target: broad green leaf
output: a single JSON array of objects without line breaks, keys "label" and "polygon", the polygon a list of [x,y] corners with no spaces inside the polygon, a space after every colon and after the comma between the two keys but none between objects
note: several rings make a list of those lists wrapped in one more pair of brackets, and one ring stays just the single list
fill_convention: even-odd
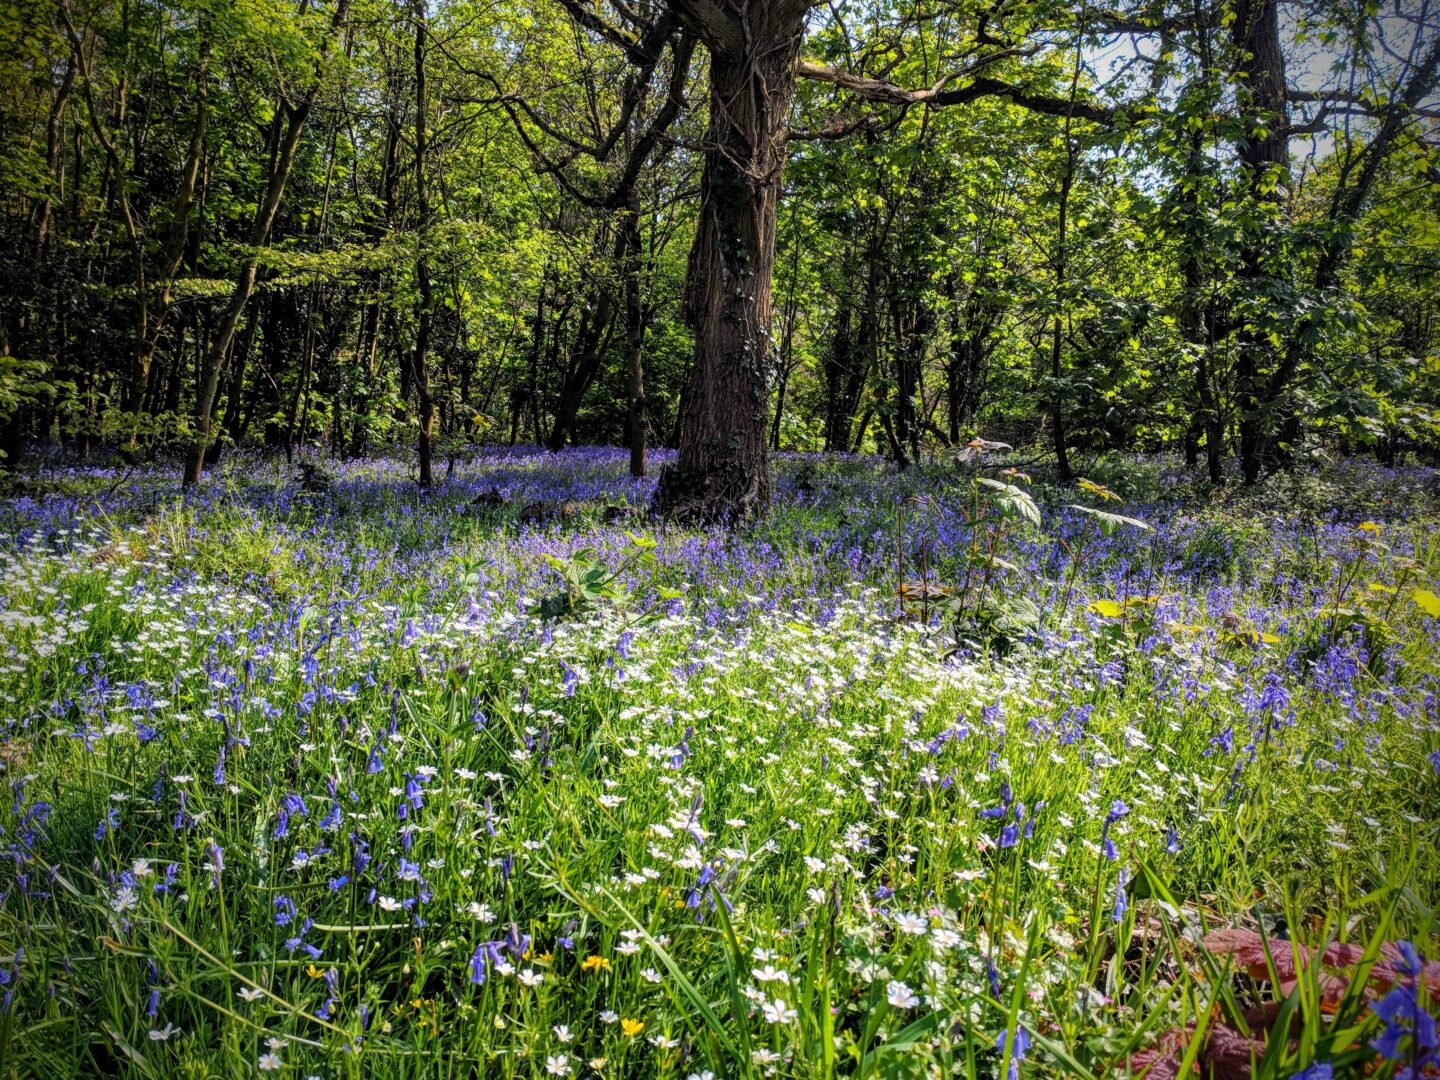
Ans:
[{"label": "broad green leaf", "polygon": [[1440,597],[1428,590],[1416,589],[1411,594],[1412,600],[1428,615],[1435,618],[1440,618]]},{"label": "broad green leaf", "polygon": [[1109,512],[1077,504],[1069,504],[1069,508],[1088,514],[1096,519],[1103,535],[1107,536],[1113,536],[1123,527],[1130,527],[1148,531],[1152,527],[1139,519]]}]

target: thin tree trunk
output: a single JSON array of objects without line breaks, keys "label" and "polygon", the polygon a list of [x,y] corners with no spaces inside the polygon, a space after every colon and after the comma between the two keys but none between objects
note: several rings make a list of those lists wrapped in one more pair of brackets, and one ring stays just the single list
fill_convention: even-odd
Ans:
[{"label": "thin tree trunk", "polygon": [[254,289],[258,268],[258,251],[267,246],[306,120],[320,92],[334,32],[343,25],[348,15],[350,0],[339,0],[327,38],[322,46],[315,75],[304,96],[292,107],[281,101],[280,110],[288,112],[285,128],[267,179],[266,190],[257,210],[250,236],[250,251],[242,264],[217,330],[203,360],[195,417],[196,436],[188,458],[182,484],[188,488],[202,479],[205,459],[212,437],[213,412],[220,376],[240,319]]},{"label": "thin tree trunk", "polygon": [[[561,451],[572,438],[574,426],[585,396],[599,370],[603,356],[612,338],[614,302],[609,285],[603,280],[596,283],[592,294],[593,302],[582,316],[572,359],[565,365],[551,429],[546,445],[551,452]],[[626,256],[622,222],[621,232],[617,233],[611,257],[612,262],[623,265]]]},{"label": "thin tree trunk", "polygon": [[[1064,118],[1064,134],[1066,158],[1059,199],[1056,268],[1057,302],[1062,306],[1068,304],[1065,296],[1068,279],[1068,243],[1069,203],[1074,181],[1079,149],[1072,135],[1073,111],[1081,68],[1081,53],[1077,47],[1070,92],[1070,110]],[[1062,347],[1063,319],[1058,309],[1054,319],[1050,361],[1052,431],[1057,461],[1057,480],[1067,484],[1073,477],[1068,458]]]},{"label": "thin tree trunk", "polygon": [[[361,332],[366,346],[358,351],[365,373],[365,382],[357,397],[350,451],[358,454],[364,450],[368,441],[368,421],[379,371],[378,363],[382,333],[381,275],[377,269],[365,278],[373,292],[362,315]],[[398,197],[400,124],[394,113],[395,103],[392,97],[386,119],[386,138],[379,189],[383,210],[383,222],[369,222],[367,232],[377,244],[394,228]]]},{"label": "thin tree trunk", "polygon": [[778,382],[771,429],[770,446],[772,452],[780,451],[780,438],[787,390],[792,368],[794,334],[798,318],[799,306],[797,297],[799,257],[802,245],[797,241],[792,245],[790,284],[782,310],[782,321],[783,327],[779,361],[777,366]]},{"label": "thin tree trunk", "polygon": [[126,386],[122,408],[135,416],[137,425],[149,376],[146,343],[149,320],[149,293],[144,240],[138,220],[130,201],[126,179],[127,164],[113,131],[123,122],[126,88],[123,83],[117,94],[114,119],[108,132],[100,115],[84,41],[74,26],[67,4],[62,4],[57,8],[70,45],[73,62],[78,71],[82,95],[90,128],[105,154],[108,184],[115,204],[118,208],[131,258],[136,303],[132,349],[132,369]]},{"label": "thin tree trunk", "polygon": [[[1072,478],[1068,456],[1063,377],[1062,344],[1063,318],[1058,312],[1054,315],[1050,359],[1052,432],[1057,465],[1057,480],[1067,484]],[[1067,140],[1067,162],[1060,193],[1056,271],[1057,292],[1062,303],[1067,281],[1067,236],[1069,199],[1073,183],[1074,155],[1073,144]]]},{"label": "thin tree trunk", "polygon": [[630,472],[633,477],[645,477],[647,467],[646,426],[643,359],[643,343],[645,328],[641,291],[642,249],[638,200],[633,197],[626,208],[620,226],[622,238],[626,342],[627,397],[626,438],[630,453]]},{"label": "thin tree trunk", "polygon": [[826,452],[849,450],[853,413],[847,407],[845,388],[846,377],[851,358],[851,307],[847,298],[841,298],[835,316],[835,325],[830,346],[825,357],[823,368],[826,407],[824,433],[824,448]]},{"label": "thin tree trunk", "polygon": [[[197,185],[204,157],[209,115],[208,102],[208,76],[210,53],[208,31],[201,41],[195,93],[195,116],[179,189],[172,204],[168,234],[165,242],[163,262],[157,275],[159,288],[145,331],[137,361],[137,376],[142,382],[142,397],[154,356],[159,346],[170,305],[175,278],[184,260],[191,213],[196,203]],[[134,428],[130,436],[133,443]]]},{"label": "thin tree trunk", "polygon": [[435,415],[427,364],[427,354],[432,321],[432,286],[429,269],[428,248],[431,217],[426,177],[427,129],[426,39],[427,31],[425,0],[415,0],[412,11],[416,24],[414,50],[416,89],[415,146],[415,182],[419,217],[418,254],[415,268],[418,290],[417,332],[412,364],[412,377],[417,394],[419,411],[418,455],[419,483],[423,489],[433,484],[432,468]]},{"label": "thin tree trunk", "polygon": [[33,231],[35,255],[37,259],[43,258],[48,247],[49,224],[52,204],[60,194],[61,154],[60,148],[61,128],[68,99],[75,81],[76,65],[73,57],[67,57],[64,77],[56,90],[47,115],[46,130],[46,174],[47,184],[44,195],[37,201]]},{"label": "thin tree trunk", "polygon": [[253,317],[248,320],[236,351],[230,378],[230,386],[226,410],[220,427],[231,443],[239,444],[243,431],[240,424],[241,408],[244,400],[245,378],[249,354],[254,340],[258,319]]},{"label": "thin tree trunk", "polygon": [[1221,453],[1222,427],[1215,390],[1211,352],[1213,344],[1208,300],[1204,295],[1206,276],[1203,240],[1197,233],[1201,222],[1200,185],[1193,180],[1204,167],[1202,136],[1192,135],[1186,170],[1188,182],[1187,192],[1181,203],[1186,238],[1182,268],[1183,291],[1179,317],[1181,336],[1192,352],[1194,381],[1198,404],[1197,415],[1193,416],[1186,435],[1186,464],[1192,468],[1198,463],[1198,435],[1205,434],[1208,477],[1213,485],[1223,482],[1223,466]]}]

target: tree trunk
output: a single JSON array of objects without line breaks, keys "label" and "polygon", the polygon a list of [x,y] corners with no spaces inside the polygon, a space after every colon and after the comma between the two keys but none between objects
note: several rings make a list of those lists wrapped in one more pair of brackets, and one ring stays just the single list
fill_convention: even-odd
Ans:
[{"label": "tree trunk", "polygon": [[550,281],[550,267],[548,261],[543,270],[534,316],[532,320],[526,379],[524,384],[517,383],[512,389],[510,396],[510,444],[515,445],[518,441],[524,417],[525,406],[531,395],[531,389],[538,384],[538,371],[544,355],[546,333],[547,297]]},{"label": "tree trunk", "polygon": [[777,375],[778,380],[770,441],[771,452],[778,452],[781,447],[781,434],[788,383],[794,368],[794,337],[799,316],[798,283],[798,268],[802,245],[797,238],[792,245],[790,279],[785,301],[782,307],[781,321],[783,326]]},{"label": "tree trunk", "polygon": [[[1054,317],[1050,361],[1051,395],[1050,407],[1053,439],[1057,465],[1057,481],[1067,483],[1073,478],[1068,457],[1065,405],[1062,344],[1063,320],[1058,311]],[[1072,188],[1076,154],[1075,144],[1067,139],[1067,159],[1060,192],[1056,270],[1057,297],[1063,305],[1067,279],[1068,260],[1067,237],[1069,199]]]},{"label": "tree trunk", "polygon": [[[195,94],[195,114],[190,143],[182,170],[180,187],[173,201],[168,235],[165,242],[163,263],[157,276],[159,288],[154,307],[144,328],[137,358],[138,400],[142,400],[150,377],[150,368],[161,341],[165,321],[170,308],[175,278],[181,267],[186,253],[190,217],[196,202],[197,185],[205,152],[208,126],[208,78],[210,46],[208,32],[201,42]],[[133,447],[140,420],[138,409],[128,436],[129,443]]]},{"label": "tree trunk", "polygon": [[1200,133],[1192,135],[1186,169],[1188,183],[1181,207],[1185,239],[1182,269],[1183,291],[1179,317],[1181,336],[1192,352],[1195,388],[1198,407],[1187,432],[1186,447],[1186,466],[1193,469],[1198,463],[1198,436],[1204,433],[1208,475],[1212,485],[1223,482],[1223,427],[1218,405],[1211,354],[1213,345],[1213,319],[1208,298],[1204,296],[1208,274],[1204,258],[1204,238],[1198,234],[1203,218],[1198,178],[1205,166],[1204,146]]},{"label": "tree trunk", "polygon": [[315,340],[314,291],[313,286],[306,300],[304,329],[302,342],[300,371],[294,388],[285,431],[285,454],[287,465],[292,464],[296,453],[303,459],[303,417],[307,409],[309,390],[313,372],[316,346]]},{"label": "tree trunk", "polygon": [[[1313,351],[1315,342],[1325,338],[1317,324],[1324,316],[1332,292],[1340,283],[1340,276],[1353,251],[1355,225],[1364,210],[1374,184],[1398,136],[1414,118],[1413,111],[1432,94],[1440,78],[1440,37],[1432,41],[1399,94],[1387,103],[1375,133],[1360,151],[1347,150],[1339,168],[1339,179],[1331,199],[1311,289],[1318,301],[1308,312],[1292,322],[1285,350],[1257,396],[1267,419],[1278,418],[1279,438],[1274,450],[1262,456],[1277,467],[1287,464],[1302,435],[1301,416],[1288,390],[1302,360]],[[1284,86],[1283,54],[1279,52],[1278,29],[1273,51],[1261,51],[1269,66],[1268,81]],[[1284,95],[1272,107],[1285,110]],[[1288,145],[1286,141],[1284,167],[1288,172]],[[1280,117],[1283,126],[1289,120],[1282,110]]]},{"label": "tree trunk", "polygon": [[643,360],[643,343],[645,328],[641,291],[642,251],[638,200],[632,199],[621,219],[626,340],[627,400],[626,438],[630,453],[630,475],[637,478],[646,476],[646,425]]},{"label": "tree trunk", "polygon": [[52,98],[46,121],[46,186],[34,209],[33,252],[37,260],[46,254],[52,203],[59,194],[62,170],[61,129],[69,96],[74,86],[76,67],[73,57],[67,57],[64,75]]},{"label": "tree trunk", "polygon": [[684,311],[696,337],[696,362],[686,391],[678,458],[661,476],[655,502],[661,512],[680,517],[746,516],[767,506],[770,484],[766,439],[770,357],[771,291],[778,201],[790,105],[795,91],[794,66],[803,34],[806,6],[796,3],[713,0],[692,11],[689,3],[671,2],[710,50],[709,128],[706,137],[699,220],[687,270]]},{"label": "tree trunk", "polygon": [[[306,121],[320,91],[331,42],[328,36],[322,46],[315,75],[303,98],[292,107],[281,101],[280,110],[288,112],[284,133],[270,167],[264,195],[257,209],[250,237],[250,249],[235,280],[230,299],[222,314],[220,324],[203,359],[195,416],[196,436],[187,460],[181,484],[187,488],[200,481],[212,436],[213,410],[221,373],[240,319],[254,289],[258,268],[258,251],[267,245]],[[330,28],[332,34],[346,21],[351,0],[339,0]]]},{"label": "tree trunk", "polygon": [[[990,338],[1000,313],[996,303],[972,292],[963,304],[959,303],[958,275],[952,275],[951,298],[954,306],[949,357],[946,368],[947,427],[951,445],[959,445],[978,412],[987,360],[993,348]],[[981,281],[975,289],[989,288],[988,282]]]},{"label": "tree trunk", "polygon": [[851,308],[845,299],[841,299],[835,317],[835,325],[830,347],[826,353],[823,365],[825,398],[824,451],[848,451],[853,415],[845,409],[845,378],[850,361],[851,343]]},{"label": "tree trunk", "polygon": [[[1277,187],[1289,180],[1289,119],[1285,93],[1285,70],[1279,35],[1278,0],[1238,0],[1233,28],[1234,41],[1242,56],[1237,72],[1241,83],[1242,117],[1246,132],[1239,141],[1238,154],[1253,199],[1279,213]],[[1248,325],[1239,332],[1235,390],[1238,413],[1240,465],[1245,485],[1252,485],[1260,478],[1267,449],[1270,405],[1263,392],[1262,373],[1269,350],[1260,333]],[[1255,289],[1265,274],[1263,263],[1266,230],[1257,228],[1242,250],[1238,277]]]},{"label": "tree trunk", "polygon": [[[369,435],[368,428],[372,400],[377,393],[382,322],[387,324],[393,313],[381,300],[382,276],[380,270],[371,270],[363,279],[371,292],[362,316],[361,329],[364,347],[356,350],[364,371],[364,383],[356,397],[350,452],[358,454],[366,450]],[[386,138],[379,186],[382,214],[368,222],[365,231],[376,245],[394,229],[398,203],[399,169],[398,152],[401,138],[400,121],[396,114],[399,95],[391,94],[386,114]]]},{"label": "tree trunk", "polygon": [[243,434],[240,422],[242,404],[244,400],[245,376],[248,359],[255,335],[258,319],[252,317],[247,323],[236,352],[230,379],[230,386],[227,406],[222,422],[222,430],[231,442],[238,445]]},{"label": "tree trunk", "polygon": [[428,256],[428,235],[431,219],[426,177],[427,135],[427,91],[425,61],[427,29],[425,0],[415,0],[412,13],[416,23],[414,49],[416,89],[415,142],[415,177],[418,214],[418,253],[415,268],[418,290],[417,331],[412,363],[412,380],[416,389],[418,405],[418,480],[421,487],[427,489],[433,485],[432,467],[435,412],[428,373],[427,356],[432,320],[433,299]]},{"label": "tree trunk", "polygon": [[[592,295],[593,301],[583,314],[576,336],[573,358],[565,365],[551,430],[546,445],[551,452],[560,452],[571,439],[575,423],[585,396],[599,371],[604,354],[610,343],[613,332],[613,314],[614,304],[608,284],[603,280],[596,283]],[[611,258],[612,266],[625,260],[625,236],[617,234]]]}]

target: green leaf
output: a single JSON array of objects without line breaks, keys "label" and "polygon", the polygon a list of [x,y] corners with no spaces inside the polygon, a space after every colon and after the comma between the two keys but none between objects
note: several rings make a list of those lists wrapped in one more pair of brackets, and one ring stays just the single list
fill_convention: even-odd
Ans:
[{"label": "green leaf", "polygon": [[1429,617],[1440,618],[1440,597],[1428,590],[1416,589],[1411,593],[1411,598]]},{"label": "green leaf", "polygon": [[978,477],[977,482],[1001,493],[993,497],[995,504],[1002,514],[1011,518],[1021,518],[1036,526],[1041,525],[1041,515],[1037,505],[1029,494],[1018,487],[988,478]]},{"label": "green leaf", "polygon": [[1147,531],[1151,530],[1151,526],[1139,519],[1117,514],[1078,504],[1069,504],[1068,508],[1073,509],[1089,515],[1097,520],[1101,533],[1107,537],[1112,536],[1119,532],[1122,527],[1129,527]]}]

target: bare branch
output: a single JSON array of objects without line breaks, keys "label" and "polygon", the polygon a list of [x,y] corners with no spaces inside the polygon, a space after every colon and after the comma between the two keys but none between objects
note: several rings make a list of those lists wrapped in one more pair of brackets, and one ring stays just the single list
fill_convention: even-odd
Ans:
[{"label": "bare branch", "polygon": [[981,64],[946,76],[927,89],[909,90],[883,80],[860,76],[826,65],[803,61],[795,66],[798,77],[829,83],[850,91],[867,100],[890,104],[940,107],[968,103],[987,96],[1007,97],[1016,104],[1031,111],[1057,116],[1074,116],[1105,126],[1112,126],[1121,114],[1120,110],[1095,103],[1030,92],[998,79],[980,77],[971,79],[964,87],[949,87],[950,83],[967,75]]},{"label": "bare branch", "polygon": [[[1286,88],[1286,100],[1297,103],[1319,103],[1323,106],[1320,114],[1307,128],[1318,122],[1327,113],[1345,113],[1375,117],[1383,116],[1392,105],[1379,105],[1363,95],[1339,90],[1309,91],[1293,88]],[[1410,114],[1432,119],[1440,119],[1440,108],[1417,105],[1408,108]],[[1294,134],[1298,130],[1292,126],[1291,130]]]}]

